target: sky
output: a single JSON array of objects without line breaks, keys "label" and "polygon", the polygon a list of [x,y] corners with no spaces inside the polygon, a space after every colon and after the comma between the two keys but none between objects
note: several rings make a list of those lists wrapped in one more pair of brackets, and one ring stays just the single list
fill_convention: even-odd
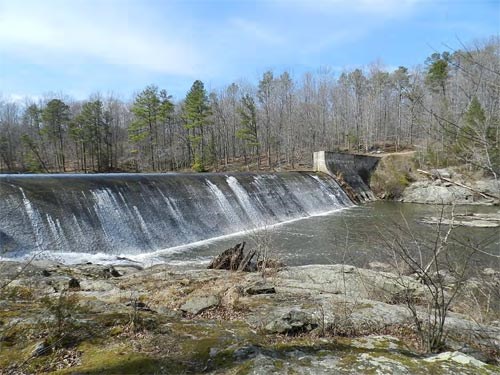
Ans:
[{"label": "sky", "polygon": [[50,92],[64,93],[76,99],[84,99],[97,92],[108,93],[127,99],[150,83],[168,91],[177,100],[182,99],[195,79],[201,79],[208,90],[217,90],[241,79],[256,83],[266,70],[279,74],[286,69],[297,79],[305,72],[328,68],[331,74],[338,75],[344,70],[367,66],[375,62],[382,63],[389,71],[401,65],[411,67],[421,64],[434,52],[453,49],[500,34],[500,0],[201,0],[0,0],[0,97],[16,100],[26,97],[41,97]]}]

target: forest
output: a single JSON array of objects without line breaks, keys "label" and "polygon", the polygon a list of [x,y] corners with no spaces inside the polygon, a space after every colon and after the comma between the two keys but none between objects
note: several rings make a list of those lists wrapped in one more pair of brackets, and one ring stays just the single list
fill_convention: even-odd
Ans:
[{"label": "forest", "polygon": [[242,80],[208,93],[202,81],[196,80],[183,99],[174,101],[166,89],[150,84],[126,101],[112,95],[92,94],[85,100],[75,100],[63,94],[46,95],[41,99],[12,100],[0,97],[0,173],[125,172],[158,172],[182,170],[204,171],[297,169],[311,164],[313,150],[333,150],[367,153],[416,149],[422,163],[438,166],[446,166],[459,163],[481,168],[494,175],[499,174],[500,110],[500,38],[496,36],[453,50],[433,53],[418,66],[387,69],[379,63],[339,73],[325,67],[296,77],[289,71],[277,72],[265,71],[257,84]]}]

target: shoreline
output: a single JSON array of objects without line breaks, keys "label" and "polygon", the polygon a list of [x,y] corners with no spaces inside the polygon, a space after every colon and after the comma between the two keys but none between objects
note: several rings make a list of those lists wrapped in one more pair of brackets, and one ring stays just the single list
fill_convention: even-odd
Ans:
[{"label": "shoreline", "polygon": [[[409,319],[408,311],[396,297],[402,293],[402,285],[415,291],[417,296],[424,299],[426,292],[422,284],[412,277],[346,265],[312,265],[267,269],[266,274],[202,269],[191,270],[160,264],[144,268],[137,266],[83,264],[74,266],[35,261],[18,274],[23,263],[0,262],[2,285],[8,277],[15,278],[7,287],[2,288],[1,346],[10,350],[0,350],[0,367],[13,374],[46,372],[51,373],[164,373],[203,372],[216,374],[259,373],[295,368],[316,373],[325,372],[334,362],[339,374],[387,368],[386,374],[404,368],[412,374],[430,367],[442,369],[442,373],[496,373],[499,368],[495,363],[500,341],[500,324],[476,324],[462,312],[450,312],[447,321],[448,341],[444,353],[431,355],[423,353]],[[500,273],[493,271],[488,280],[498,282]]]}]

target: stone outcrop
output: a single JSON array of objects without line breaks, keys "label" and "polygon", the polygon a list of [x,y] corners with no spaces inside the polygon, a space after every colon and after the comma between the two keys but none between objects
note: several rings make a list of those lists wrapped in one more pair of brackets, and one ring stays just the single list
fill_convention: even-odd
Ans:
[{"label": "stone outcrop", "polygon": [[[119,277],[106,277],[103,266],[89,265],[70,267],[62,265],[33,263],[3,291],[9,295],[0,304],[0,345],[9,345],[9,350],[0,350],[0,365],[15,373],[18,364],[23,363],[45,337],[52,346],[50,356],[38,355],[30,364],[33,373],[57,363],[53,358],[71,358],[66,371],[72,373],[124,373],[123,363],[127,364],[127,371],[178,373],[236,373],[244,369],[246,373],[353,374],[368,372],[403,374],[434,373],[493,374],[498,372],[498,367],[484,362],[493,360],[484,354],[493,352],[500,343],[500,327],[496,325],[481,325],[458,313],[450,313],[446,323],[451,351],[434,356],[424,356],[410,348],[410,315],[408,309],[397,303],[397,295],[409,288],[415,296],[425,297],[425,286],[411,277],[342,265],[291,267],[275,271],[264,280],[262,274],[201,269],[181,270],[163,264],[147,268],[116,266]],[[51,331],[43,327],[57,327],[62,316],[62,326],[71,332],[69,346],[55,345]],[[1,264],[1,283],[16,275],[18,265],[11,263]],[[79,280],[81,288],[61,293],[52,287],[56,284],[65,289],[71,276]],[[494,280],[497,271],[486,269],[485,278]],[[58,309],[46,307],[49,300],[53,304],[65,303]],[[64,311],[59,319],[49,311]],[[404,334],[390,336],[391,328],[396,334],[400,328]],[[426,313],[423,307],[419,313],[423,319]]]},{"label": "stone outcrop", "polygon": [[404,191],[401,200],[404,202],[449,205],[450,204],[497,204],[500,196],[500,183],[492,179],[488,179],[473,181],[469,181],[461,174],[455,172],[451,169],[437,169],[429,172],[425,172],[428,178],[414,182],[407,187]]}]

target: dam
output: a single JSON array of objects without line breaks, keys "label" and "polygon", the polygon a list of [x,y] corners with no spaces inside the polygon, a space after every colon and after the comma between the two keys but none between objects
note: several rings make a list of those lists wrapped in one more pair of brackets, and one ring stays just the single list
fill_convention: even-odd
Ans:
[{"label": "dam", "polygon": [[302,172],[277,173],[183,174],[178,173],[156,174],[98,174],[0,175],[0,256],[10,258],[45,252],[65,254],[69,253],[104,254],[142,254],[184,245],[213,238],[264,227],[301,218],[314,216],[353,206],[352,202],[333,177],[325,173]]},{"label": "dam", "polygon": [[313,159],[314,171],[328,174],[344,181],[348,185],[346,186],[352,193],[353,199],[359,202],[375,201],[376,198],[370,187],[370,179],[373,172],[376,168],[380,159],[379,157],[364,155],[323,151],[319,151],[313,153]]}]

